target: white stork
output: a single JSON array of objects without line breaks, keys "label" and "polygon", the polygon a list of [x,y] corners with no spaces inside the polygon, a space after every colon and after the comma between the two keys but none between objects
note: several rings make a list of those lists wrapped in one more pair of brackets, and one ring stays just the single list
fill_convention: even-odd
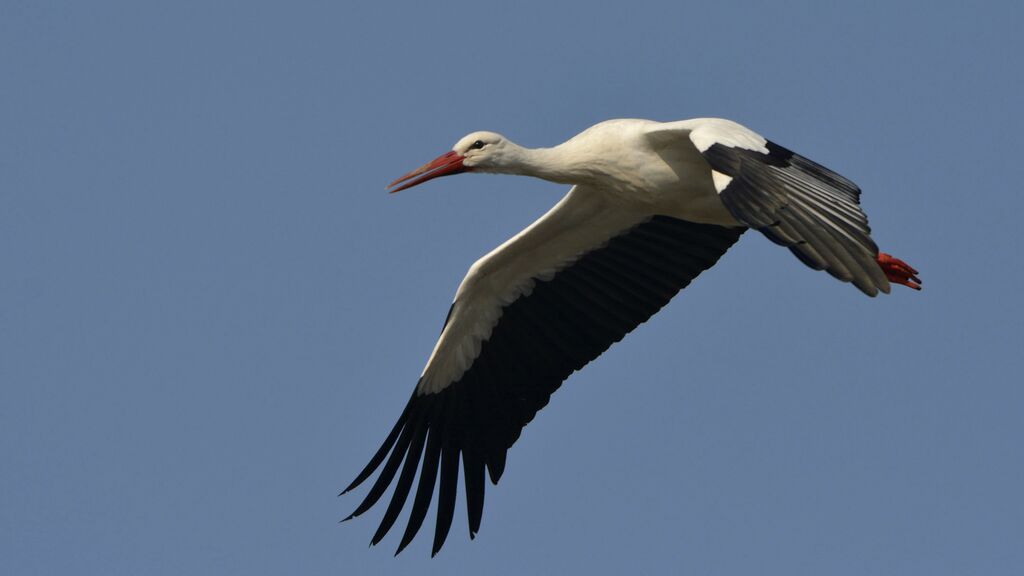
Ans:
[{"label": "white stork", "polygon": [[440,176],[468,172],[522,174],[573,186],[565,197],[541,218],[472,265],[458,289],[442,331],[406,407],[383,444],[343,494],[358,486],[384,463],[380,474],[359,507],[345,520],[361,515],[376,503],[398,474],[396,488],[370,545],[376,545],[391,528],[408,498],[418,466],[420,473],[408,523],[396,554],[407,546],[423,523],[439,476],[439,493],[432,556],[442,547],[453,519],[461,456],[471,539],[480,529],[485,489],[485,470],[495,485],[503,473],[507,451],[561,383],[667,304],[674,295],[715,262],[750,227],[792,251],[804,264],[852,284],[869,296],[890,291],[890,282],[921,289],[914,268],[877,250],[859,203],[860,190],[853,182],[729,120],[701,118],[668,123],[631,119],[605,121],[552,148],[526,149],[493,132],[474,132],[459,140],[451,151],[390,184],[394,193]]}]

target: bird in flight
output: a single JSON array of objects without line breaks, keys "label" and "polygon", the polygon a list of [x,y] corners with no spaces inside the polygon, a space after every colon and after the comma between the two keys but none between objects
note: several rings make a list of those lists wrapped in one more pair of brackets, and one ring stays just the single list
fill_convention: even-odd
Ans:
[{"label": "bird in flight", "polygon": [[479,532],[487,477],[496,485],[505,467],[507,451],[562,382],[658,311],[702,272],[710,267],[750,228],[789,250],[811,269],[823,270],[870,296],[889,292],[891,283],[921,289],[916,269],[878,250],[859,202],[860,189],[848,179],[727,119],[702,118],[664,123],[631,118],[598,123],[555,148],[527,149],[493,132],[474,132],[460,139],[450,151],[388,185],[394,193],[439,177],[466,172],[520,174],[572,186],[566,196],[541,218],[473,264],[459,286],[439,338],[399,419],[365,468],[342,493],[349,492],[381,470],[362,502],[346,520],[365,513],[394,481],[395,489],[371,544],[376,545],[392,527],[408,499],[419,469],[410,515],[396,555],[408,545],[421,527],[436,490],[438,494],[432,556],[442,548],[453,520],[461,463],[470,537]]}]

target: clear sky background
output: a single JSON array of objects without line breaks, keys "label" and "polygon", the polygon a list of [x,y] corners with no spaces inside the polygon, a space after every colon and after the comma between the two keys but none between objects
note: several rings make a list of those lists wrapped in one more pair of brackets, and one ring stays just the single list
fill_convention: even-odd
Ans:
[{"label": "clear sky background", "polygon": [[[1024,10],[1018,2],[866,2],[839,8],[820,2],[411,3],[117,2],[52,3],[5,0],[0,7],[0,567],[4,574],[748,574],[1021,574],[1024,569],[1024,388],[1021,383],[1024,262],[1021,254]],[[433,344],[457,284],[472,262],[555,204],[566,187],[522,178],[464,175],[389,197],[384,184],[446,150],[466,132],[490,128],[528,146],[552,145],[605,118],[630,117],[672,120],[700,116],[730,117],[858,182],[879,246],[921,269],[926,288],[873,299],[816,272],[753,232],[653,319],[567,382],[512,449],[502,484],[488,491],[482,532],[469,542],[462,503],[445,549],[431,561],[427,529],[395,560],[400,528],[375,549],[366,548],[383,508],[339,526],[364,493],[335,497],[368,460],[397,417]]]}]

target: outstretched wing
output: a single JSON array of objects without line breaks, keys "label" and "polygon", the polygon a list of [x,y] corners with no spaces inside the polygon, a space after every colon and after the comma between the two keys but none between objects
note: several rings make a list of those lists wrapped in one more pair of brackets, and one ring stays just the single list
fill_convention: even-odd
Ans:
[{"label": "outstretched wing", "polygon": [[420,529],[438,483],[437,517],[432,552],[436,554],[446,539],[453,518],[461,458],[471,538],[480,528],[485,490],[485,471],[496,485],[504,469],[507,450],[570,373],[581,368],[664,306],[677,292],[720,258],[745,230],[688,222],[668,217],[632,214],[613,204],[597,191],[576,189],[537,222],[473,265],[460,287],[439,340],[413,394],[392,431],[366,467],[345,491],[351,490],[382,469],[365,498],[349,518],[360,515],[374,505],[396,478],[395,490],[371,544],[377,544],[394,524],[410,493],[418,466],[420,471],[409,520],[397,552],[403,550]]},{"label": "outstretched wing", "polygon": [[696,119],[663,125],[687,131],[691,141],[712,169],[713,182],[723,204],[738,221],[761,232],[771,240],[790,249],[805,264],[816,270],[825,270],[838,279],[852,283],[867,295],[874,296],[880,291],[889,293],[889,282],[877,262],[878,248],[871,238],[867,218],[859,206],[860,189],[852,182],[827,168],[774,143],[735,122],[719,119]]}]

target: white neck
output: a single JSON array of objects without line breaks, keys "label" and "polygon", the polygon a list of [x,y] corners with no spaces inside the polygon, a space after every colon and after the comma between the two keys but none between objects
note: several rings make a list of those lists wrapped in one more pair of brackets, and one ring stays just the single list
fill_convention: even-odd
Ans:
[{"label": "white neck", "polygon": [[596,177],[595,166],[569,142],[551,148],[538,148],[534,149],[521,147],[511,142],[507,142],[508,149],[500,165],[495,168],[494,172],[531,176],[562,184],[579,184]]}]

